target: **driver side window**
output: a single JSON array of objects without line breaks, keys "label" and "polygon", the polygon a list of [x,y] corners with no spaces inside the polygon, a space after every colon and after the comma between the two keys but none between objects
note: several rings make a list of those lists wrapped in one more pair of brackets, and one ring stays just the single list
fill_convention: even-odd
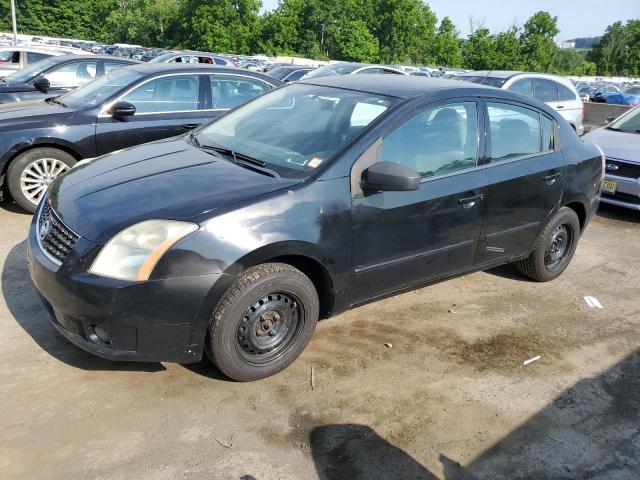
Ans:
[{"label": "driver side window", "polygon": [[429,177],[475,166],[477,162],[478,140],[478,122],[476,102],[462,102],[442,105],[422,111],[397,128],[383,139],[378,160],[401,164],[416,171],[423,177]]}]

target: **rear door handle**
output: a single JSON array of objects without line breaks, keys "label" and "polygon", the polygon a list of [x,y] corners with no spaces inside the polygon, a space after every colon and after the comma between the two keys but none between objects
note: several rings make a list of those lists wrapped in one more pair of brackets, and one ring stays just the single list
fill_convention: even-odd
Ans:
[{"label": "rear door handle", "polygon": [[470,197],[462,198],[458,200],[458,204],[462,206],[463,208],[468,209],[473,208],[480,201],[484,198],[484,194],[480,194]]},{"label": "rear door handle", "polygon": [[561,173],[557,173],[549,175],[543,177],[543,179],[547,185],[553,185],[559,177],[560,177]]},{"label": "rear door handle", "polygon": [[199,125],[200,124],[193,123],[191,124],[184,124],[181,126],[185,129],[190,130],[197,128]]},{"label": "rear door handle", "polygon": [[564,107],[564,105],[558,105],[557,104],[556,109],[563,109]]}]

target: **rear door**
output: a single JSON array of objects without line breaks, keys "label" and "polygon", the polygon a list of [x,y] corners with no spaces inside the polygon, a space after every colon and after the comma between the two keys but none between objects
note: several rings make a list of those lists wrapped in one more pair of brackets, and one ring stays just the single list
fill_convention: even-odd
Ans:
[{"label": "rear door", "polygon": [[211,108],[207,113],[207,119],[213,119],[228,110],[237,107],[270,90],[273,86],[260,79],[249,76],[235,74],[217,73],[207,75],[209,79],[209,101]]},{"label": "rear door", "polygon": [[133,116],[117,119],[103,111],[98,119],[96,129],[96,142],[98,155],[139,144],[183,134],[203,123],[206,119],[208,103],[205,92],[208,86],[206,76],[202,74],[187,73],[185,74],[168,74],[146,80],[122,96],[117,100],[129,102],[137,108]]},{"label": "rear door", "polygon": [[484,223],[476,257],[476,264],[486,264],[515,257],[529,252],[537,235],[561,199],[564,180],[564,158],[556,146],[557,127],[554,121],[545,114],[524,104],[502,100],[489,99],[485,103],[485,115],[487,119],[487,152],[488,160],[487,171],[488,189],[486,199]]}]

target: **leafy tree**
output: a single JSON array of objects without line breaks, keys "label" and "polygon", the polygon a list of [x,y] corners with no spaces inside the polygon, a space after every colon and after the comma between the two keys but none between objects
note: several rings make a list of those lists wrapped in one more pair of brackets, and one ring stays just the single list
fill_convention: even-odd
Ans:
[{"label": "leafy tree", "polygon": [[457,67],[461,66],[462,60],[462,55],[461,42],[458,36],[458,32],[453,23],[449,17],[444,17],[441,22],[436,34],[432,52],[433,64],[452,67]]},{"label": "leafy tree", "polygon": [[463,46],[462,51],[463,66],[470,69],[479,70],[491,69],[495,63],[495,46],[494,39],[488,28],[478,28],[470,34]]},{"label": "leafy tree", "polygon": [[521,48],[525,68],[530,71],[539,71],[546,72],[551,68],[557,48],[554,41],[554,37],[560,32],[557,26],[557,17],[552,17],[548,12],[540,11],[530,17],[524,25],[523,30],[520,36]]},{"label": "leafy tree", "polygon": [[512,70],[522,70],[524,66],[523,54],[520,47],[520,43],[518,35],[518,29],[513,27],[508,30],[497,34],[494,38],[494,44],[495,54],[492,58],[491,68],[495,69]]},{"label": "leafy tree", "polygon": [[585,59],[585,53],[574,49],[558,49],[554,61],[552,72],[563,75],[574,75],[587,76],[596,74],[596,66],[594,63],[590,62]]},{"label": "leafy tree", "polygon": [[629,20],[625,26],[620,22],[616,22],[608,27],[600,41],[589,53],[587,59],[597,64],[597,73],[601,75],[621,75],[636,76],[640,75],[640,20]]},{"label": "leafy tree", "polygon": [[365,23],[360,20],[354,20],[347,23],[345,28],[341,29],[338,38],[335,58],[341,60],[347,60],[361,62],[377,62],[379,55],[379,45],[378,40],[370,31]]}]

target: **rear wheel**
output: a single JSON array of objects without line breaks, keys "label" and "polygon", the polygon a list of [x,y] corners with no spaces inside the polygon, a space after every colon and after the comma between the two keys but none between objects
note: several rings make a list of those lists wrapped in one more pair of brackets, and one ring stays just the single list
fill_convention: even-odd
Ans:
[{"label": "rear wheel", "polygon": [[315,329],[319,312],[319,299],[313,283],[299,270],[287,264],[269,263],[247,269],[225,293],[213,313],[210,323],[207,353],[214,364],[227,376],[237,381],[252,381],[272,375],[282,370],[292,363],[305,348]]},{"label": "rear wheel", "polygon": [[53,181],[61,174],[66,172],[76,163],[76,159],[71,155],[61,150],[53,148],[36,148],[18,155],[9,166],[7,174],[7,180],[9,192],[18,205],[29,212],[35,212],[37,205]]},{"label": "rear wheel", "polygon": [[568,266],[576,249],[580,231],[580,224],[577,214],[571,209],[567,207],[562,207],[549,221],[535,241],[533,250],[530,256],[516,264],[518,268],[523,274],[536,281],[549,281],[559,276]]}]

